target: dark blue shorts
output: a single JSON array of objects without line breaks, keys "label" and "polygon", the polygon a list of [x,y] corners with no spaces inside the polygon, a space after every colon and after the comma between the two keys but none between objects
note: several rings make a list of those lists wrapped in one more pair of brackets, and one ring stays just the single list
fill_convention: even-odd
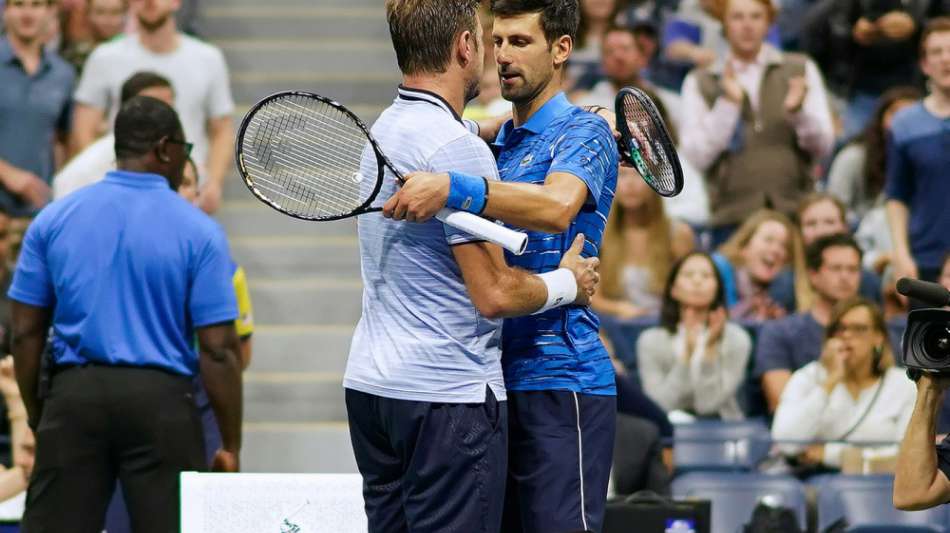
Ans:
[{"label": "dark blue shorts", "polygon": [[355,457],[363,480],[363,492],[370,533],[423,533],[438,532],[499,533],[506,477],[507,413],[505,402],[498,402],[491,392],[487,391],[485,404],[432,403],[390,399],[347,389],[345,394],[350,434]]},{"label": "dark blue shorts", "polygon": [[585,531],[600,531],[602,527],[612,458],[616,417],[616,397],[575,393],[568,391],[508,391],[509,433],[509,473],[502,532],[507,533],[561,533]]}]

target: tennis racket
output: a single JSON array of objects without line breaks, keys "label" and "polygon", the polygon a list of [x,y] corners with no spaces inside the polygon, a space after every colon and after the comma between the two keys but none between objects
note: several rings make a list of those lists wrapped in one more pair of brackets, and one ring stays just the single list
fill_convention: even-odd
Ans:
[{"label": "tennis racket", "polygon": [[[256,104],[243,119],[238,138],[236,151],[237,165],[246,185],[258,199],[280,212],[295,218],[312,221],[330,221],[381,211],[381,207],[371,207],[382,187],[386,169],[402,182],[404,178],[384,154],[364,123],[343,105],[319,95],[305,92],[287,91],[268,96]],[[497,244],[517,255],[524,253],[528,236],[467,212],[443,209],[435,217],[441,221],[477,237]],[[374,169],[366,163],[374,159]]]},{"label": "tennis racket", "polygon": [[684,184],[683,171],[672,139],[652,99],[638,88],[625,87],[617,95],[615,105],[617,127],[620,134],[619,146],[622,159],[636,168],[645,181],[661,196],[670,197],[678,195],[682,190]]}]

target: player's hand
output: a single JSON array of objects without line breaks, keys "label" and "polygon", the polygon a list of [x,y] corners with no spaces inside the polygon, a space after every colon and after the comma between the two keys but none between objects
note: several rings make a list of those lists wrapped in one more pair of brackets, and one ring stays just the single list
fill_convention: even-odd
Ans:
[{"label": "player's hand", "polygon": [[803,106],[808,90],[808,86],[804,76],[797,76],[789,79],[789,85],[784,104],[784,109],[787,114],[791,115],[799,112]]},{"label": "player's hand", "polygon": [[595,257],[591,258],[582,258],[582,254],[585,238],[583,234],[578,234],[569,250],[564,254],[559,265],[562,268],[567,268],[573,272],[577,285],[577,294],[573,303],[580,305],[588,305],[591,297],[595,292],[600,280],[598,271],[599,265],[599,259]]},{"label": "player's hand", "polygon": [[406,175],[405,180],[400,190],[389,199],[383,207],[382,213],[385,217],[397,220],[404,220],[412,222],[423,222],[435,216],[445,205],[448,198],[450,183],[449,175],[445,173],[414,172]]},{"label": "player's hand", "polygon": [[604,119],[608,124],[612,132],[615,139],[620,139],[620,133],[617,128],[616,113],[605,107],[601,106],[590,106],[585,108],[586,111],[593,113]]},{"label": "player's hand", "polygon": [[892,11],[880,17],[877,21],[876,25],[882,35],[889,40],[898,41],[904,40],[910,37],[913,33],[916,27],[913,18],[907,13],[900,11]]},{"label": "player's hand", "polygon": [[879,31],[877,25],[867,19],[862,17],[854,24],[852,31],[852,37],[854,41],[863,46],[868,46],[874,43],[879,38]]},{"label": "player's hand", "polygon": [[239,460],[239,453],[223,449],[219,449],[215,454],[213,458],[211,468],[212,472],[227,473],[234,473],[239,472],[240,467]]},{"label": "player's hand", "polygon": [[34,173],[18,168],[14,168],[3,176],[3,183],[7,190],[23,199],[28,204],[36,208],[43,207],[49,200],[51,192],[49,186],[39,177]]},{"label": "player's hand", "polygon": [[198,206],[207,214],[214,214],[220,208],[222,199],[222,190],[221,185],[210,180],[201,187],[198,199]]}]

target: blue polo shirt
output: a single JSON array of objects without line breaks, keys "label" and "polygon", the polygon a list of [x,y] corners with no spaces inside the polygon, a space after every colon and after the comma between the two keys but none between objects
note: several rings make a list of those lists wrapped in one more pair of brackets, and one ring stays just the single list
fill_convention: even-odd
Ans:
[{"label": "blue polo shirt", "polygon": [[[507,254],[508,264],[537,273],[543,273],[557,269],[562,256],[578,233],[584,233],[586,240],[583,253],[585,257],[597,256],[617,183],[618,159],[616,144],[609,126],[603,119],[570,104],[563,93],[559,93],[534,114],[522,127],[514,128],[512,120],[504,125],[495,143],[500,176],[503,181],[543,184],[550,173],[569,173],[583,181],[588,190],[587,200],[568,230],[560,235],[530,231],[527,251],[521,256]],[[503,326],[502,349],[506,388],[510,390],[565,390],[588,394],[615,395],[614,371],[608,355],[599,338],[599,320],[589,307],[565,306],[537,315],[507,319]]]},{"label": "blue polo shirt", "polygon": [[939,270],[943,255],[950,250],[950,210],[947,205],[950,193],[950,118],[938,118],[931,113],[919,102],[896,113],[892,123],[891,138],[888,146],[886,196],[904,203],[909,209],[908,235],[911,252],[920,269]]},{"label": "blue polo shirt", "polygon": [[179,375],[196,376],[199,364],[192,343],[194,328],[233,321],[239,316],[232,281],[232,264],[225,235],[216,222],[176,194],[162,175],[117,171],[108,173],[103,181],[86,187],[44,208],[27,230],[8,297],[22,303],[39,307],[53,307],[53,357],[56,365],[94,364],[157,367]]},{"label": "blue polo shirt", "polygon": [[[66,132],[70,129],[72,93],[75,85],[75,74],[73,68],[56,54],[43,51],[40,66],[33,75],[27,74],[6,36],[0,36],[0,159],[19,168],[32,172],[49,183],[54,173],[53,147],[57,131]],[[25,205],[18,198],[0,187],[0,208],[14,215],[28,215],[33,209]]]}]

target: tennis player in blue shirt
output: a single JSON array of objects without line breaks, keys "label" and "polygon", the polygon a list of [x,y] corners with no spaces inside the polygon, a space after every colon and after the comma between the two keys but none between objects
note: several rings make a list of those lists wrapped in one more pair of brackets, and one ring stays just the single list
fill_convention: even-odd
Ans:
[{"label": "tennis player in blue shirt", "polygon": [[[458,209],[484,205],[481,214],[530,230],[528,251],[521,256],[508,255],[508,264],[541,273],[556,269],[561,256],[579,232],[587,236],[583,255],[596,257],[616,186],[618,157],[611,129],[605,120],[570,104],[560,89],[564,67],[571,53],[579,21],[578,0],[495,0],[493,37],[503,96],[514,104],[514,118],[503,126],[494,143],[501,182],[455,172],[411,174],[406,185],[385,205],[384,214],[397,219],[425,220],[445,205]],[[599,320],[587,306],[566,306],[542,314],[505,320],[502,341],[503,367],[509,407],[509,474],[504,532],[550,532],[599,531],[602,525],[612,453],[616,409],[614,372],[607,353],[598,336]]]}]

